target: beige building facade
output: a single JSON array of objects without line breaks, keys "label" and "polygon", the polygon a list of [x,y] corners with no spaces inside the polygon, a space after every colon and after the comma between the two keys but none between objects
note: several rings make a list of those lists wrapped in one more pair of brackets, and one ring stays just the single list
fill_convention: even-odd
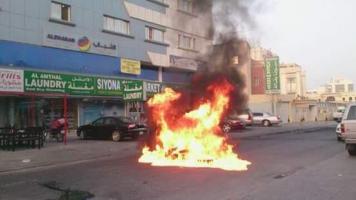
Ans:
[{"label": "beige building facade", "polygon": [[210,30],[212,22],[212,10],[208,9],[203,12],[198,12],[194,8],[193,1],[187,0],[161,0],[160,2],[168,7],[164,13],[156,11],[125,1],[125,6],[129,15],[134,18],[150,23],[157,24],[157,29],[162,30],[161,34],[164,34],[164,43],[168,45],[166,54],[147,51],[147,54],[153,65],[160,66],[163,68],[176,68],[181,70],[196,71],[200,63],[198,59],[201,55],[204,55],[212,44],[212,38],[210,35]]},{"label": "beige building facade", "polygon": [[280,73],[281,93],[283,95],[290,95],[296,97],[304,97],[306,94],[306,75],[301,66],[297,64],[281,64],[280,67]]},{"label": "beige building facade", "polygon": [[354,89],[354,85],[353,81],[350,80],[345,78],[339,77],[334,77],[326,84],[322,86],[315,90],[308,91],[308,97],[311,98],[316,99],[320,101],[334,102],[337,103],[346,104],[350,102],[356,102],[356,93]]}]

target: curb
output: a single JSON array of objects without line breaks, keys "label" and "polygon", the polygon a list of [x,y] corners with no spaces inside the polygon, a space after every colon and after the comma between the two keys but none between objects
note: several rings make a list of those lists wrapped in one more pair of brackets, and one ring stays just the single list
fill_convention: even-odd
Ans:
[{"label": "curb", "polygon": [[258,138],[266,136],[270,136],[284,134],[297,134],[308,133],[312,132],[325,130],[334,129],[334,126],[330,125],[328,126],[322,127],[304,128],[300,128],[289,130],[284,130],[273,132],[261,133],[253,135],[236,135],[231,138],[235,139],[239,139],[254,138]]}]

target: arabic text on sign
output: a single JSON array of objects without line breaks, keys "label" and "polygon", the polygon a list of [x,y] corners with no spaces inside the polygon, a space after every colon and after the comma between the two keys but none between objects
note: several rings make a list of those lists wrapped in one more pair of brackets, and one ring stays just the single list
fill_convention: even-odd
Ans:
[{"label": "arabic text on sign", "polygon": [[138,75],[141,74],[141,63],[140,61],[125,59],[121,59],[121,72],[125,73]]}]

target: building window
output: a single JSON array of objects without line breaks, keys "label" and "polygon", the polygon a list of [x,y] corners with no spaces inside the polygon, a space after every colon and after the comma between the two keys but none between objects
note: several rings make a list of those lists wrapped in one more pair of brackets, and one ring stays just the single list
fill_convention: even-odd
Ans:
[{"label": "building window", "polygon": [[71,20],[71,6],[69,5],[64,4],[56,2],[51,2],[51,18],[64,21],[70,22]]},{"label": "building window", "polygon": [[192,0],[178,0],[178,9],[182,11],[192,13],[193,11],[193,4]]},{"label": "building window", "polygon": [[345,85],[343,84],[337,84],[339,85],[335,85],[335,92],[337,93],[341,93],[345,92]]},{"label": "building window", "polygon": [[147,27],[145,28],[146,40],[160,42],[164,43],[164,31],[162,30],[151,27]]},{"label": "building window", "polygon": [[348,84],[348,92],[353,92],[354,90],[354,85],[352,84]]},{"label": "building window", "polygon": [[110,31],[118,33],[120,33],[128,35],[130,34],[129,23],[128,21],[119,19],[113,17],[107,16],[105,14],[104,19],[104,30]]},{"label": "building window", "polygon": [[296,82],[296,78],[287,78],[287,93],[296,93],[297,87]]},{"label": "building window", "polygon": [[184,35],[179,34],[178,42],[178,46],[181,48],[195,50],[195,45],[196,39],[192,37]]}]

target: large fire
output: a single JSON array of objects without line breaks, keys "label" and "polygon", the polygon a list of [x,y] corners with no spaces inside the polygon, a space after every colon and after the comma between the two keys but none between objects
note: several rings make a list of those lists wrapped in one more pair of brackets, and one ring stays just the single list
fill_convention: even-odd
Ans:
[{"label": "large fire", "polygon": [[148,106],[151,111],[152,120],[155,124],[156,128],[156,145],[152,149],[147,146],[143,148],[142,155],[138,161],[142,163],[149,163],[153,166],[170,166],[193,167],[220,168],[224,170],[233,170],[238,171],[247,170],[247,166],[251,164],[249,161],[239,159],[238,155],[233,152],[233,145],[229,144],[219,125],[222,118],[229,106],[230,100],[230,96],[234,88],[227,80],[207,86],[207,92],[210,94],[208,99],[203,99],[196,108],[177,117],[172,111],[177,111],[175,102],[183,95],[167,87],[164,92],[156,95],[148,101]]}]

